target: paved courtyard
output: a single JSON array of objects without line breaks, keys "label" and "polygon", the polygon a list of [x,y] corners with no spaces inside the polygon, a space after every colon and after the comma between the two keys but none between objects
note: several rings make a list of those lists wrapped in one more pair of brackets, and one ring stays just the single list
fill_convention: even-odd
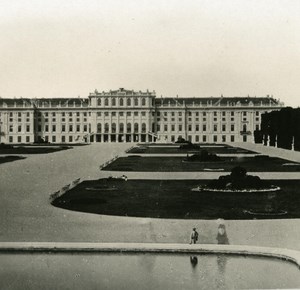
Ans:
[{"label": "paved courtyard", "polygon": [[[122,155],[132,144],[93,144],[89,146],[75,147],[73,149],[44,155],[28,155],[26,159],[1,165],[0,186],[0,242],[12,241],[17,242],[127,242],[188,243],[191,229],[196,226],[200,233],[200,243],[211,244],[216,243],[217,228],[219,221],[209,220],[177,220],[121,217],[116,217],[74,212],[56,208],[50,205],[49,195],[78,178],[85,179],[92,179],[106,177],[110,172],[99,171],[99,165],[118,155]],[[265,220],[225,221],[228,236],[230,244],[278,247],[300,250],[300,220],[296,219],[282,220]],[[237,146],[271,155],[296,161],[300,161],[300,153],[273,148],[267,148],[260,145],[250,144],[237,144]],[[214,178],[222,173],[188,173],[189,178]],[[177,177],[172,173],[165,174],[154,173],[153,176],[162,178]],[[144,174],[129,172],[129,178],[144,178]],[[263,178],[271,177],[273,173],[264,173]],[[293,173],[292,178],[300,178],[300,173]],[[178,173],[178,178],[185,178],[185,173]],[[287,174],[284,178],[290,178]]]}]

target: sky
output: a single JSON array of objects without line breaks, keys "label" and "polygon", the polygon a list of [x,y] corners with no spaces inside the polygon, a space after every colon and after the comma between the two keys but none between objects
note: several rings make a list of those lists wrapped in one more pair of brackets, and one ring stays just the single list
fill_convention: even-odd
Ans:
[{"label": "sky", "polygon": [[294,0],[126,0],[0,0],[0,97],[86,97],[95,90],[106,91],[120,88],[156,91],[157,96],[172,97],[177,95],[181,97],[258,96],[272,96],[290,106],[300,107],[300,1]]}]

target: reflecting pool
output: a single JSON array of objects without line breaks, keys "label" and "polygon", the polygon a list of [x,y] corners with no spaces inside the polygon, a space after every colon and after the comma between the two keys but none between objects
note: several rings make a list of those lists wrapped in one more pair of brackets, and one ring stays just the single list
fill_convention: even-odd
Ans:
[{"label": "reflecting pool", "polygon": [[300,288],[300,269],[292,263],[276,259],[252,257],[224,255],[151,254],[109,254],[105,253],[95,254],[44,254],[40,253],[30,254],[0,254],[0,289],[210,289],[285,288]]}]

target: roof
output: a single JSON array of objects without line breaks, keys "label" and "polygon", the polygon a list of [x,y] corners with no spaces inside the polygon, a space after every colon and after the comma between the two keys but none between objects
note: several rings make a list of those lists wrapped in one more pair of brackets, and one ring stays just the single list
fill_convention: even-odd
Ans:
[{"label": "roof", "polygon": [[262,105],[279,105],[280,103],[279,101],[271,97],[204,97],[182,98],[175,97],[177,98],[171,98],[169,97],[165,98],[155,98],[155,104],[159,106],[160,105],[168,105],[169,103],[172,105],[177,105],[181,106],[185,105],[190,106],[188,105],[217,106],[236,106],[241,105],[239,106]]}]

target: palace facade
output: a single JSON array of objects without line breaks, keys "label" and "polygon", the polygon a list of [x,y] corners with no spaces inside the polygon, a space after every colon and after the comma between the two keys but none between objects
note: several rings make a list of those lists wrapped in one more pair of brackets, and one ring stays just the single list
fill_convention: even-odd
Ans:
[{"label": "palace facade", "polygon": [[254,142],[253,132],[260,129],[261,114],[284,107],[282,103],[271,97],[222,97],[194,98],[181,98],[177,97],[171,98],[156,97],[155,91],[137,91],[121,89],[101,93],[96,90],[86,98],[38,98],[33,99],[27,98],[0,98],[0,143],[30,143],[42,141],[53,143],[111,142],[173,142],[181,137],[194,142],[207,142],[211,143],[230,142]]}]

